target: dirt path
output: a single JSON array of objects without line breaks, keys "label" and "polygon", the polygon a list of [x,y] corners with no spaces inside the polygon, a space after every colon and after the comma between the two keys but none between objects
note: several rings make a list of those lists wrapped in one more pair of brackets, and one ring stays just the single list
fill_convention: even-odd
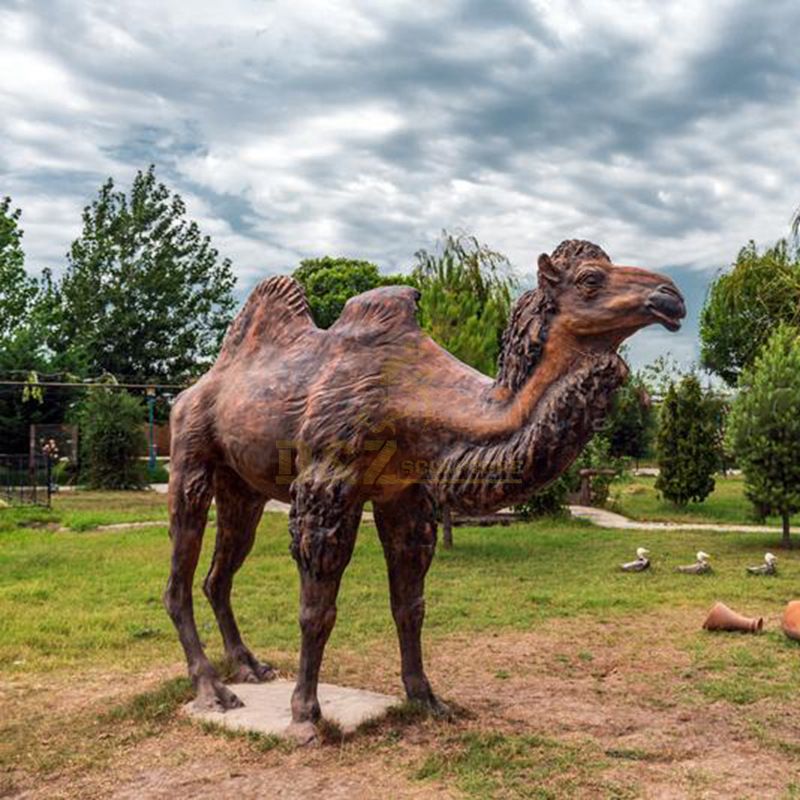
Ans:
[{"label": "dirt path", "polygon": [[644,521],[636,521],[619,514],[600,508],[570,505],[569,510],[573,517],[587,520],[600,527],[614,529],[662,531],[680,530],[726,532],[781,533],[781,529],[775,526],[717,523],[687,523]]},{"label": "dirt path", "polygon": [[[134,521],[101,525],[92,528],[93,531],[110,531],[134,528],[161,527],[168,525],[168,520],[152,520],[148,521]],[[265,506],[264,512],[284,513],[288,515],[290,507],[289,504],[274,500],[269,500]],[[367,522],[373,522],[373,516],[371,512],[367,511],[362,513],[362,521]],[[70,527],[59,527],[56,532],[74,532]],[[153,488],[166,486],[166,484],[153,485]]]},{"label": "dirt path", "polygon": [[[569,509],[573,517],[586,520],[600,527],[614,529],[648,531],[668,531],[673,530],[727,532],[780,533],[780,529],[774,526],[718,523],[686,523],[632,520],[620,514],[601,508],[589,507],[570,504]],[[98,526],[93,530],[110,531],[132,528],[161,527],[167,524],[166,520],[118,523]],[[289,504],[275,500],[270,500],[265,507],[264,512],[289,513]],[[366,522],[373,522],[372,512],[364,512],[362,519]],[[157,491],[166,491],[166,484],[158,484],[151,487]],[[62,527],[59,532],[69,532],[70,528]]]}]

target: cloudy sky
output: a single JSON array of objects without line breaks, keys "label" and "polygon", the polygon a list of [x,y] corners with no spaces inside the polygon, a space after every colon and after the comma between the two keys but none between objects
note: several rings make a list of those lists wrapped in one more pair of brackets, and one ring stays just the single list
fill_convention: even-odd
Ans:
[{"label": "cloudy sky", "polygon": [[652,328],[633,339],[633,360],[639,364],[669,350],[682,362],[696,355],[696,317],[709,280],[750,237],[764,244],[786,234],[791,213],[800,201],[800,4],[795,0],[618,0],[441,0],[437,3],[252,0],[213,2],[0,0],[0,191],[22,208],[29,269],[62,268],[67,247],[80,230],[80,213],[107,175],[126,187],[137,169],[155,163],[160,177],[185,196],[191,213],[235,265],[242,295],[263,275],[290,270],[304,257],[326,254],[368,257],[387,271],[407,268],[416,249],[433,246],[440,229],[465,229],[509,256],[520,274],[530,274],[537,255],[565,238],[588,238],[601,243],[617,262],[639,264],[668,271],[687,293],[692,318],[678,337]]}]

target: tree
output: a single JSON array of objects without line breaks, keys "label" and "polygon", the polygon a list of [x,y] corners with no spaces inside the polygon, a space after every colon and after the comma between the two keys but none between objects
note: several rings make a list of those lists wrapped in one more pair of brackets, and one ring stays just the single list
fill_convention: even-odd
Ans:
[{"label": "tree", "polygon": [[692,500],[700,503],[713,491],[715,484],[713,476],[719,462],[716,414],[716,406],[710,393],[704,394],[696,375],[690,373],[677,384],[670,384],[661,408],[656,443],[659,471],[654,487],[668,500],[682,506]]},{"label": "tree", "polygon": [[750,367],[745,370],[740,381],[739,392],[732,406],[728,427],[728,441],[744,473],[747,496],[755,503],[780,514],[783,527],[783,545],[790,548],[790,515],[800,509],[800,338],[795,327],[783,324],[776,329]]},{"label": "tree", "polygon": [[222,259],[195,222],[185,219],[186,207],[181,197],[157,181],[152,165],[146,172],[137,172],[129,195],[117,190],[110,177],[101,188],[97,199],[83,210],[83,231],[71,247],[63,280],[52,288],[50,303],[54,311],[49,345],[57,352],[71,352],[87,374],[107,373],[145,381],[174,381],[202,372],[212,363],[236,305],[232,293],[235,282],[229,259]]},{"label": "tree", "polygon": [[731,271],[721,275],[711,284],[700,319],[701,353],[701,364],[717,374],[731,386],[735,386],[741,371],[749,365],[779,323],[800,324],[800,248],[796,241],[793,247],[785,240],[779,240],[774,246],[760,253],[753,241],[741,250]]},{"label": "tree", "polygon": [[646,456],[652,436],[653,416],[651,401],[642,374],[632,373],[626,382],[616,393],[612,409],[602,430],[602,435],[608,442],[610,455],[617,458],[626,457],[638,460]]},{"label": "tree", "polygon": [[362,260],[328,256],[319,258],[303,260],[292,275],[304,288],[316,324],[322,328],[328,328],[337,320],[346,302],[350,297],[380,286],[407,282],[403,276],[382,276],[375,264]]},{"label": "tree", "polygon": [[90,487],[106,489],[129,489],[142,488],[144,481],[144,472],[138,456],[145,452],[146,441],[142,426],[146,417],[141,401],[122,390],[96,387],[89,390],[77,413],[77,419],[81,432],[81,474]]},{"label": "tree", "polygon": [[455,236],[444,232],[440,247],[433,253],[423,250],[415,254],[416,262],[412,272],[412,281],[421,290],[420,309],[420,320],[423,327],[436,341],[461,360],[488,375],[494,375],[503,334],[508,318],[515,283],[506,257],[482,244],[474,237],[462,234]]},{"label": "tree", "polygon": [[27,314],[35,298],[37,289],[36,281],[25,271],[25,258],[22,246],[23,231],[19,225],[21,214],[20,209],[11,210],[11,199],[6,197],[0,200],[0,348],[13,337],[25,323]]},{"label": "tree", "polygon": [[[45,296],[46,280],[39,282],[26,272],[24,251],[22,246],[23,232],[20,226],[21,211],[12,209],[10,198],[0,199],[0,378],[18,381],[35,380],[37,373],[53,371],[55,364],[61,360],[59,354],[48,352],[44,345],[47,318]],[[26,453],[29,447],[29,425],[62,421],[65,409],[72,396],[66,392],[58,392],[53,396],[43,389],[32,392],[27,387],[11,386],[0,386],[0,453]]]}]

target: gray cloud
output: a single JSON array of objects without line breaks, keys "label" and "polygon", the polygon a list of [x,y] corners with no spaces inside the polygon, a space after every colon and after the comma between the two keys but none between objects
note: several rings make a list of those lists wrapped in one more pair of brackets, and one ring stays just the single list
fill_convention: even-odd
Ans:
[{"label": "gray cloud", "polygon": [[714,0],[704,4],[518,0],[452,0],[423,7],[405,0],[382,3],[231,0],[224,8],[207,0],[186,4],[133,0],[112,4],[51,1],[0,5],[0,190],[23,208],[30,268],[59,267],[79,227],[81,210],[109,174],[124,186],[136,170],[155,162],[160,176],[185,196],[191,211],[224,254],[232,256],[244,292],[263,274],[291,269],[299,258],[323,253],[348,254],[374,259],[385,269],[402,268],[445,227],[467,229],[510,256],[520,273],[530,270],[536,255],[570,236],[594,238],[619,260],[670,271],[691,293],[689,324],[679,338],[649,331],[634,339],[633,356],[639,362],[670,348],[686,360],[695,356],[696,317],[708,279],[750,238],[767,242],[785,233],[800,183],[800,165],[792,158],[800,109],[800,51],[794,43],[800,9],[793,1]]}]

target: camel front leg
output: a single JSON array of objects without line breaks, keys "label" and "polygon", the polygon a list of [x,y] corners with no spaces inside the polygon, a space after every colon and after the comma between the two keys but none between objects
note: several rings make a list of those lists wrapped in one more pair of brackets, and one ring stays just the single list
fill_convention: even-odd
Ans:
[{"label": "camel front leg", "polygon": [[292,537],[292,553],[297,563],[300,576],[300,608],[301,650],[297,681],[291,701],[292,723],[288,733],[301,744],[313,743],[318,737],[315,724],[321,718],[317,693],[319,675],[324,649],[336,620],[336,600],[343,573],[352,555],[361,514],[361,503],[348,503],[348,492],[336,483],[318,483],[297,478],[292,488],[292,508],[290,514],[290,530]]},{"label": "camel front leg", "polygon": [[409,700],[422,703],[438,715],[447,715],[450,711],[433,693],[423,667],[421,635],[425,611],[424,580],[434,555],[436,540],[436,520],[433,502],[424,487],[416,486],[391,502],[374,506],[375,519],[387,563],[392,614],[395,621],[401,654],[401,671],[403,683]]}]

